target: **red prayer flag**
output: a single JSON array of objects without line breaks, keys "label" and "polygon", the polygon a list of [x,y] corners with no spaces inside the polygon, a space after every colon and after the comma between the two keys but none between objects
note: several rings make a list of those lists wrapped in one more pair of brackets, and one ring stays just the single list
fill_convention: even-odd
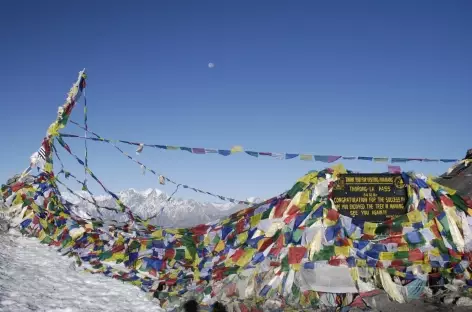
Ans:
[{"label": "red prayer flag", "polygon": [[442,195],[441,197],[440,195],[441,203],[444,205],[451,207],[455,206],[454,205],[453,201],[448,197],[444,195]]},{"label": "red prayer flag", "polygon": [[418,249],[413,249],[415,250],[410,250],[409,253],[408,260],[411,261],[416,261],[423,260],[424,258],[424,256],[422,252]]},{"label": "red prayer flag", "polygon": [[175,249],[173,248],[167,248],[165,251],[164,261],[165,260],[170,259],[174,259],[175,255]]},{"label": "red prayer flag", "polygon": [[339,213],[335,210],[333,209],[329,209],[328,211],[327,218],[332,221],[337,221],[339,217]]},{"label": "red prayer flag", "polygon": [[271,250],[271,255],[276,256],[278,256],[280,252],[283,247],[284,243],[284,235],[279,235],[279,236],[274,246]]},{"label": "red prayer flag", "polygon": [[250,312],[248,308],[242,303],[240,303],[239,306],[241,312]]},{"label": "red prayer flag", "polygon": [[244,250],[242,249],[237,249],[236,251],[231,258],[233,259],[233,261],[237,262],[242,255],[244,254]]},{"label": "red prayer flag", "polygon": [[273,239],[271,236],[270,238],[266,238],[262,244],[259,250],[261,252],[262,252],[273,243]]},{"label": "red prayer flag", "polygon": [[283,215],[285,210],[288,206],[290,202],[290,200],[281,200],[283,201],[279,201],[279,203],[275,206],[274,211],[274,218],[281,218]]},{"label": "red prayer flag", "polygon": [[388,168],[388,172],[392,174],[401,174],[401,167],[399,166],[393,166],[389,165]]},{"label": "red prayer flag", "polygon": [[295,214],[300,210],[298,206],[294,205],[292,205],[290,209],[287,213],[287,215],[293,215]]},{"label": "red prayer flag", "polygon": [[425,213],[427,213],[427,214],[431,212],[436,211],[435,206],[433,203],[427,200],[426,199],[425,208]]},{"label": "red prayer flag", "polygon": [[196,235],[202,235],[206,234],[207,230],[209,227],[210,226],[203,224],[201,224],[191,229],[191,232]]},{"label": "red prayer flag", "polygon": [[297,264],[301,263],[301,261],[306,252],[306,248],[302,246],[298,246],[300,247],[291,247],[289,248],[288,259],[288,263],[291,264]]},{"label": "red prayer flag", "polygon": [[20,182],[16,183],[13,185],[11,187],[12,192],[16,192],[22,188],[24,187],[24,183]]},{"label": "red prayer flag", "polygon": [[237,222],[236,226],[236,230],[237,234],[239,234],[243,232],[244,232],[245,222],[246,221],[244,218],[242,219],[241,220]]},{"label": "red prayer flag", "polygon": [[290,215],[284,219],[284,223],[287,224],[289,224],[292,220],[296,218],[297,215],[295,214],[291,214],[293,215]]}]

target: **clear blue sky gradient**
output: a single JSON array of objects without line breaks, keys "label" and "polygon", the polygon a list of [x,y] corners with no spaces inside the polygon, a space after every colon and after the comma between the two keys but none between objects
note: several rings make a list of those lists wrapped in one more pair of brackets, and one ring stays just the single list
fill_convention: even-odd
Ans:
[{"label": "clear blue sky gradient", "polygon": [[[22,171],[28,164],[30,155],[36,150],[77,74],[85,66],[88,71],[89,128],[105,137],[162,144],[228,149],[235,144],[257,151],[314,153],[329,155],[452,158],[462,158],[471,145],[472,53],[472,1],[230,1],[214,1],[4,1],[0,13],[0,94],[2,141],[0,157],[0,181]],[[307,171],[326,167],[324,163],[255,158],[242,154],[225,157],[217,155],[195,155],[178,151],[163,151],[146,148],[138,158],[156,170],[179,182],[221,194],[243,199],[249,196],[269,197],[284,191]],[[155,176],[141,174],[140,168],[106,144],[89,142],[89,166],[111,190],[159,188],[172,193],[173,187],[160,187]],[[445,171],[449,164],[415,163],[401,165],[403,169],[437,175]],[[386,165],[362,161],[344,161],[345,167],[355,171],[378,172],[387,170]],[[83,171],[62,151],[66,166],[83,179]],[[69,139],[72,149],[83,159],[83,141]],[[214,200],[183,189],[177,196],[207,200]],[[81,103],[73,113],[72,120],[83,121]],[[74,126],[69,125],[63,132],[84,134]],[[103,193],[95,182],[89,182],[93,192]],[[208,62],[216,63],[216,68],[208,69]],[[128,152],[134,154],[134,148],[123,146]]]}]

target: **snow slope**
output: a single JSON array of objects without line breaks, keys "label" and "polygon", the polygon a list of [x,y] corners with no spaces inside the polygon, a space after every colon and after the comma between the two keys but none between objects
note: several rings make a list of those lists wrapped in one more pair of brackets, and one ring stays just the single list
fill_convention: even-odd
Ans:
[{"label": "snow slope", "polygon": [[95,275],[83,272],[80,268],[76,270],[72,259],[60,256],[55,249],[39,243],[37,239],[6,234],[0,236],[0,312],[46,311],[50,312],[57,311],[69,312],[84,311],[92,312],[139,311],[147,312],[164,311],[157,305],[160,303],[151,301],[138,287],[101,275]]}]

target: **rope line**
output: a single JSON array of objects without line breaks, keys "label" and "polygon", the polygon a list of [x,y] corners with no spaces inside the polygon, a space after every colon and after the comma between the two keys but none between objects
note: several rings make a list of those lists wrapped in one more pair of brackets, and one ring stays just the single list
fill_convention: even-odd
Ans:
[{"label": "rope line", "polygon": [[[347,160],[359,160],[379,162],[405,163],[410,161],[451,163],[460,161],[460,159],[448,158],[432,159],[434,158],[402,157],[382,157],[360,156],[347,156],[325,155],[316,155],[308,153],[285,153],[267,152],[247,151],[241,148],[235,152],[244,152],[249,155],[254,157],[265,156],[281,159],[292,159],[298,157],[302,160],[312,160],[329,163],[335,162],[340,159]],[[124,140],[115,140],[102,137],[93,132],[86,129],[78,123],[70,119],[70,122],[83,130],[96,136],[98,138],[93,138],[72,134],[61,134],[62,136],[81,139],[106,142],[110,143],[115,142],[134,146],[147,147],[169,150],[176,150],[187,151],[193,154],[219,154],[225,156],[233,154],[232,150],[207,148],[193,148],[177,146],[158,144],[141,143]]]},{"label": "rope line", "polygon": [[84,180],[83,189],[87,189],[87,172],[86,168],[88,167],[88,157],[87,138],[87,131],[88,127],[87,120],[87,102],[85,94],[85,90],[83,91],[84,103],[84,119],[85,135],[84,133],[85,139],[84,141],[85,145],[85,159],[84,176]]},{"label": "rope line", "polygon": [[[250,205],[248,201],[239,200],[225,196],[220,195],[199,189],[191,186],[176,182],[172,180],[164,175],[157,172],[129,155],[114,143],[112,141],[108,141],[102,140],[100,136],[96,133],[89,130],[86,131],[91,134],[95,136],[100,141],[106,142],[110,144],[122,154],[137,164],[146,171],[148,171],[157,176],[161,176],[168,182],[175,185],[180,185],[184,188],[192,189],[197,192],[219,198],[219,199],[232,202],[233,203],[243,204]],[[75,122],[71,120],[70,122],[84,129],[84,128]],[[60,134],[61,138],[69,136]]]},{"label": "rope line", "polygon": [[103,184],[94,174],[90,169],[91,168],[86,167],[84,161],[83,161],[71,151],[70,147],[67,144],[60,136],[56,137],[56,138],[60,145],[71,155],[75,158],[78,163],[85,167],[85,168],[85,169],[88,173],[103,189],[106,192],[114,198],[117,202],[122,210],[122,211],[127,213],[130,220],[130,221],[134,223],[135,219],[135,218],[130,208],[123,204],[116,194],[115,194],[106,188]]}]

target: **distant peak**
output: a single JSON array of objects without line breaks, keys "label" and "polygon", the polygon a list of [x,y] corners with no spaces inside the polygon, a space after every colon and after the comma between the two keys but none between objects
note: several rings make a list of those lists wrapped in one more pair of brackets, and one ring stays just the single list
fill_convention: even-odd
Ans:
[{"label": "distant peak", "polygon": [[158,196],[164,193],[160,190],[155,188],[149,188],[142,192],[141,193],[143,196],[148,197],[152,195]]},{"label": "distant peak", "polygon": [[248,202],[252,204],[254,204],[262,202],[262,198],[261,200],[259,197],[249,197],[248,199],[247,197],[247,202]]}]

